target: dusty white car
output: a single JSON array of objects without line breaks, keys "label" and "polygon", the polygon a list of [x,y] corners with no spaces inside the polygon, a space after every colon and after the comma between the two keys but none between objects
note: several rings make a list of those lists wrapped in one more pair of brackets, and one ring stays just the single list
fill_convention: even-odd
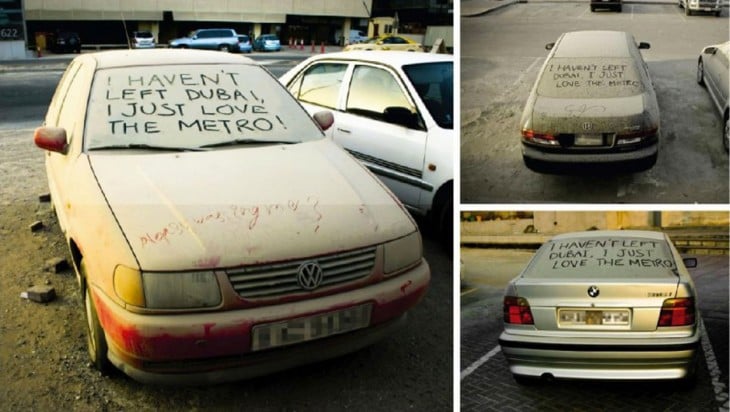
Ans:
[{"label": "dusty white car", "polygon": [[450,239],[453,222],[453,151],[455,135],[453,129],[453,57],[448,55],[389,51],[353,51],[314,56],[301,63],[282,76],[280,80],[311,114],[325,109],[334,111],[334,125],[326,134],[361,161],[388,186],[411,211],[418,215],[429,216],[444,239]]},{"label": "dusty white car", "polygon": [[697,74],[697,82],[702,86],[706,87],[722,119],[723,125],[723,144],[725,151],[728,151],[730,139],[730,106],[729,102],[730,86],[729,78],[730,74],[730,41],[721,44],[708,46],[703,49],[698,59]]},{"label": "dusty white car", "polygon": [[646,65],[639,50],[651,48],[645,41],[637,45],[631,33],[616,31],[599,31],[570,32],[562,34],[556,42],[547,44],[546,48],[550,50],[526,103],[520,122],[522,152],[525,165],[536,172],[554,171],[554,166],[562,167],[578,165],[582,168],[609,165],[615,170],[644,170],[652,167],[658,158],[660,114],[653,85]]},{"label": "dusty white car", "polygon": [[268,71],[243,56],[204,51],[156,50],[121,50],[81,55],[71,62],[56,89],[43,126],[35,131],[35,144],[46,150],[46,168],[53,204],[69,247],[84,298],[88,327],[88,350],[93,364],[102,370],[110,363],[141,382],[204,383],[249,377],[331,357],[368,345],[402,323],[406,312],[425,295],[431,277],[417,226],[396,198],[362,166],[321,132],[333,119],[321,113],[313,120]]},{"label": "dusty white car", "polygon": [[508,283],[504,298],[504,331],[498,339],[511,372],[519,383],[530,382],[531,378],[626,380],[683,380],[691,384],[698,358],[701,326],[695,287],[687,267],[696,267],[697,259],[682,258],[667,235],[660,232],[628,231],[593,231],[562,234],[543,244],[521,274]]}]

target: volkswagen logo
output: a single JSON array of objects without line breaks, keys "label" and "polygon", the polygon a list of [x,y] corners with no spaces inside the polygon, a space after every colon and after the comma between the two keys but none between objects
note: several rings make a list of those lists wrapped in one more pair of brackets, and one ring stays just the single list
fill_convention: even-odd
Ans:
[{"label": "volkswagen logo", "polygon": [[600,293],[600,290],[594,285],[593,285],[589,287],[587,291],[588,295],[593,298],[597,297]]},{"label": "volkswagen logo", "polygon": [[323,272],[320,266],[315,262],[305,262],[298,268],[297,281],[300,287],[306,290],[312,290],[316,288],[321,284],[323,277]]}]

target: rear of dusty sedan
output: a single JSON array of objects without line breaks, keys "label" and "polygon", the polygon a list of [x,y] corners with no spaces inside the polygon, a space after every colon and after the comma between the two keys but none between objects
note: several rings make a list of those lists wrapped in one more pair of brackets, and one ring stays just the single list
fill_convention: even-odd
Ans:
[{"label": "rear of dusty sedan", "polygon": [[[646,66],[631,35],[624,32],[602,31],[565,32],[556,43],[546,46],[552,50],[542,68],[524,109],[521,122],[523,160],[528,168],[537,171],[545,171],[547,165],[584,165],[627,164],[633,169],[643,170],[654,166],[658,155],[659,112],[655,94]],[[640,43],[639,48],[649,48],[648,43]]]},{"label": "rear of dusty sedan", "polygon": [[[700,317],[696,308],[695,288],[683,261],[669,239],[662,233],[639,231],[595,231],[559,235],[543,245],[522,273],[508,284],[504,299],[504,330],[499,340],[511,371],[518,383],[532,378],[627,380],[689,379],[693,376],[700,335]],[[689,267],[697,261],[687,259]]]}]

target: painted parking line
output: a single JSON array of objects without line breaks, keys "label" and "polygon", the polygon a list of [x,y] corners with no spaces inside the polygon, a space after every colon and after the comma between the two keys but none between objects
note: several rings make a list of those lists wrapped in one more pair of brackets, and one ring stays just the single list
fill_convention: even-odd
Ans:
[{"label": "painted parking line", "polygon": [[473,292],[477,290],[477,288],[470,288],[472,289],[468,289],[462,292],[461,292],[460,296],[462,296],[462,297]]},{"label": "painted parking line", "polygon": [[461,372],[460,380],[462,380],[468,376],[472,373],[483,364],[498,353],[501,351],[500,347],[496,346],[490,351],[475,362],[471,364],[471,365]]}]

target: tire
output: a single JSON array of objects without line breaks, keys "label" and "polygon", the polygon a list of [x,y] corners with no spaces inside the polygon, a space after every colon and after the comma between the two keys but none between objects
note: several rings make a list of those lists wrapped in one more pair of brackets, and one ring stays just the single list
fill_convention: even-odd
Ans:
[{"label": "tire", "polygon": [[539,379],[531,377],[520,375],[513,375],[513,378],[517,384],[524,386],[533,386],[537,385],[540,381]]},{"label": "tire", "polygon": [[688,8],[690,7],[685,6],[684,9],[685,7],[685,14],[686,16],[690,16],[692,15],[692,11]]},{"label": "tire", "polygon": [[227,44],[222,44],[218,46],[218,50],[222,52],[230,52],[231,49],[229,45]]},{"label": "tire", "polygon": [[702,59],[700,58],[698,61],[697,70],[697,74],[696,79],[698,84],[702,86],[705,86],[704,77],[704,68]]},{"label": "tire", "polygon": [[596,9],[595,6],[591,5],[590,7],[590,11],[592,12],[595,12]]},{"label": "tire", "polygon": [[90,361],[97,370],[106,373],[111,369],[111,365],[108,359],[107,354],[108,348],[103,329],[100,324],[90,289],[86,280],[86,272],[83,260],[81,261],[81,270],[84,281],[84,305],[87,324],[87,349]]}]

